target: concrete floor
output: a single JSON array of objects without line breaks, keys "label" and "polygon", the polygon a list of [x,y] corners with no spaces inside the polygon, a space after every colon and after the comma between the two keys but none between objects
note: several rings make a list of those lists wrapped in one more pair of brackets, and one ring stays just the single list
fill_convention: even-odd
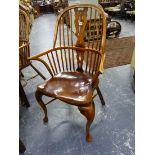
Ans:
[{"label": "concrete floor", "polygon": [[[24,88],[27,96],[30,103],[31,107],[27,108],[20,106],[20,132],[19,134],[21,139],[25,144],[27,148],[25,155],[99,155],[134,155],[135,147],[134,149],[135,126],[134,128],[135,120],[135,114],[134,95],[131,84],[132,77],[131,76],[131,65],[126,65],[105,70],[104,74],[100,76],[100,87],[106,103],[106,106],[102,106],[98,97],[96,97],[94,101],[96,107],[95,118],[91,127],[91,133],[93,137],[93,141],[90,143],[85,142],[85,126],[86,120],[78,111],[77,107],[71,106],[56,100],[51,104],[48,105],[48,111],[49,121],[46,125],[42,123],[43,114],[38,105],[37,104],[34,94],[37,85],[43,81],[39,76],[29,81],[27,85]],[[41,16],[34,21],[30,36],[31,50],[31,55],[39,53],[52,47],[54,24],[56,18],[54,14],[46,14]],[[123,21],[125,26],[122,35],[125,36],[134,34],[134,23]],[[32,76],[36,73],[28,67],[23,73],[27,77]],[[48,97],[43,99],[47,101]]]}]

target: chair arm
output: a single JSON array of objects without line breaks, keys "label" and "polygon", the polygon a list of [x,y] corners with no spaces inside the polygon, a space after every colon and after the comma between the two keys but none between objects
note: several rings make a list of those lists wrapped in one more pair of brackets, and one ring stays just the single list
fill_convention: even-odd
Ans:
[{"label": "chair arm", "polygon": [[32,60],[33,60],[40,57],[45,55],[51,52],[52,52],[63,49],[71,49],[79,51],[85,51],[83,50],[93,51],[99,53],[101,53],[97,50],[93,49],[88,48],[90,49],[86,48],[82,48],[73,46],[66,46],[64,47],[58,47],[51,49],[48,50],[41,53],[37,55],[32,56],[27,59]]},{"label": "chair arm", "polygon": [[41,62],[45,67],[48,71],[53,78],[53,74],[49,66],[46,62],[46,61],[40,58],[40,57],[44,56],[53,51],[56,51],[54,49],[50,49],[48,50],[43,52],[39,54],[29,57],[28,56],[28,60],[35,60]]},{"label": "chair arm", "polygon": [[[48,71],[52,77],[53,75],[54,77],[55,73],[59,73],[57,71],[57,67],[58,67],[60,72],[60,69],[61,71],[59,61],[61,61],[59,56],[58,58],[58,54],[55,55],[56,57],[55,61],[54,59],[53,52],[57,53],[57,51],[68,50],[66,49],[71,50],[73,50],[79,53],[80,52],[84,52],[86,51],[93,52],[101,56],[102,54],[101,55],[100,51],[94,49],[88,48],[83,48],[72,46],[67,46],[63,47],[58,47],[51,49],[48,50],[39,54],[29,57],[28,56],[28,60],[36,60],[42,63]],[[52,54],[52,56],[51,58],[49,54]],[[66,62],[67,64],[67,60],[65,60]]]},{"label": "chair arm", "polygon": [[27,58],[30,60],[35,60],[40,57],[45,55],[53,51],[55,51],[55,49],[50,49],[48,50],[43,52],[39,54],[29,57]]}]

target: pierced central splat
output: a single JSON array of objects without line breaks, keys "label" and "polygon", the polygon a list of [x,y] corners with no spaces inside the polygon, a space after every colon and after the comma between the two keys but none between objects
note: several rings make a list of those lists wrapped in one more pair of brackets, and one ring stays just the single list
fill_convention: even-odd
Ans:
[{"label": "pierced central splat", "polygon": [[78,47],[84,47],[84,36],[85,32],[84,34],[86,24],[87,22],[87,16],[88,8],[76,8],[74,9],[75,13],[75,22],[74,20],[75,24],[75,35],[77,36],[77,40],[76,45]]},{"label": "pierced central splat", "polygon": [[[75,26],[75,34],[77,37],[76,47],[83,47],[83,48],[85,47],[84,42],[85,28],[87,21],[87,16],[88,8],[76,8],[74,9],[75,13],[75,22],[74,20]],[[83,72],[82,65],[83,67],[84,53],[85,52],[77,51],[77,58],[78,66],[77,71],[79,71]]]}]

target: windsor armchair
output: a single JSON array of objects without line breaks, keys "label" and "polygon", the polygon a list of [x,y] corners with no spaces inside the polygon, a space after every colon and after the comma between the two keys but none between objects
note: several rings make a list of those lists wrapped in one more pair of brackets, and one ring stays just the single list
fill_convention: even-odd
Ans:
[{"label": "windsor armchair", "polygon": [[22,69],[27,68],[25,67],[31,66],[38,74],[39,75],[40,75],[44,80],[45,78],[37,68],[33,65],[29,59],[26,58],[30,57],[30,51],[29,42],[30,26],[30,20],[26,12],[20,9],[19,10],[19,69],[20,75],[24,75],[22,73]]},{"label": "windsor armchair", "polygon": [[[98,76],[103,70],[104,55],[105,51],[106,29],[106,18],[103,9],[99,6],[91,4],[79,4],[70,6],[62,11],[59,15],[56,22],[56,27],[54,37],[53,49],[46,51],[30,58],[29,59],[38,61],[42,62],[50,74],[51,77],[42,84],[38,85],[35,95],[38,103],[43,110],[44,114],[43,122],[48,122],[47,108],[45,103],[43,102],[42,97],[43,95],[54,98],[51,101],[58,99],[67,103],[73,105],[77,106],[80,112],[85,116],[87,120],[86,127],[86,141],[91,142],[92,138],[89,131],[95,115],[95,106],[93,100],[97,94],[94,94],[96,89],[98,94],[99,94],[103,104],[105,104],[98,86],[99,81]],[[90,23],[88,26],[87,24],[88,19],[90,22],[94,22],[94,26],[92,28]],[[87,28],[91,31],[87,31],[87,40],[85,40],[85,32]],[[94,30],[97,29],[97,31]]]}]

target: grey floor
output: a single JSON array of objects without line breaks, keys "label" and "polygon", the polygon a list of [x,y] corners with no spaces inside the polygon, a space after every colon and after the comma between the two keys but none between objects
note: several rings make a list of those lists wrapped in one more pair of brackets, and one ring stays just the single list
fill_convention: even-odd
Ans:
[{"label": "grey floor", "polygon": [[[131,84],[132,79],[131,74],[131,66],[128,65],[107,69],[104,74],[100,76],[100,87],[106,103],[106,106],[102,106],[98,97],[94,98],[96,108],[95,119],[91,127],[91,133],[93,137],[93,141],[90,143],[85,142],[85,126],[86,120],[80,113],[76,107],[68,105],[57,100],[48,105],[48,110],[49,122],[45,125],[42,120],[43,114],[36,102],[34,94],[37,85],[43,81],[39,76],[29,81],[24,88],[29,101],[32,107],[27,108],[20,106],[20,130],[19,134],[21,139],[25,144],[27,149],[24,155],[96,155],[134,155],[135,137],[134,129],[135,115],[134,95]],[[54,24],[56,18],[54,14],[45,14],[36,19],[33,24],[30,37],[30,41],[31,55],[39,53],[52,47]],[[134,23],[127,21],[121,21],[126,26],[123,26],[122,36],[134,35]],[[29,77],[35,75],[35,72],[29,67],[23,71],[25,77]],[[43,99],[47,101],[48,97]]]}]

